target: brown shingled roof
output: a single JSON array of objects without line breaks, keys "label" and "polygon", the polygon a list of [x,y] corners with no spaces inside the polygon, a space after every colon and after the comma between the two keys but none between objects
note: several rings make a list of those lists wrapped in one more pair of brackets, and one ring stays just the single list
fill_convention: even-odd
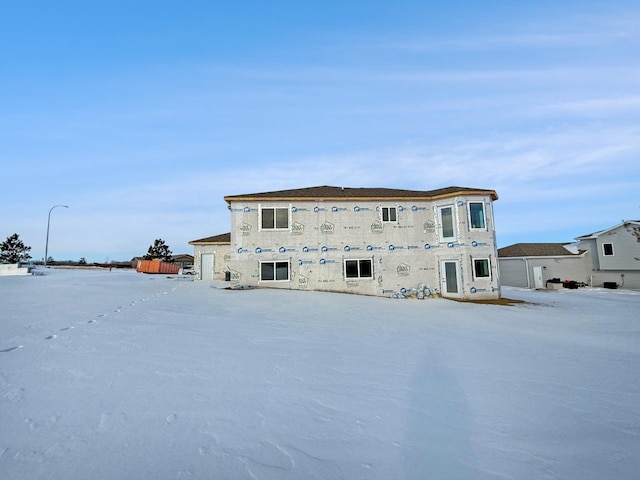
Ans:
[{"label": "brown shingled roof", "polygon": [[388,199],[419,199],[445,197],[461,194],[470,194],[491,195],[493,200],[497,200],[498,196],[494,190],[452,186],[435,190],[425,191],[379,188],[359,188],[328,186],[317,186],[304,188],[259,193],[225,196],[224,198],[226,202],[236,201],[266,199],[271,200],[290,200],[294,199],[307,200],[317,199],[328,200],[338,200],[351,199],[355,200],[383,198]]},{"label": "brown shingled roof", "polygon": [[576,255],[565,248],[564,246],[571,243],[519,243],[498,249],[498,257],[502,258],[509,257],[529,257],[552,256],[571,256]]},{"label": "brown shingled roof", "polygon": [[231,239],[231,234],[229,232],[213,236],[187,242],[191,245],[202,244],[221,244],[230,243]]}]

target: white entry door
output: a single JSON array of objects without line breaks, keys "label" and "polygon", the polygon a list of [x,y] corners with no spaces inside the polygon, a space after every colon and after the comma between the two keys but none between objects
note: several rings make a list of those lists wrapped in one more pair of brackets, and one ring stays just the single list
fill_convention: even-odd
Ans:
[{"label": "white entry door", "polygon": [[460,264],[458,260],[443,260],[441,263],[441,293],[443,297],[461,297],[460,269]]},{"label": "white entry door", "polygon": [[200,280],[213,280],[214,276],[214,254],[210,253],[201,253],[200,272]]},{"label": "white entry door", "polygon": [[543,284],[543,270],[542,266],[535,266],[537,267],[533,267],[534,287],[536,289],[542,289],[544,285]]}]

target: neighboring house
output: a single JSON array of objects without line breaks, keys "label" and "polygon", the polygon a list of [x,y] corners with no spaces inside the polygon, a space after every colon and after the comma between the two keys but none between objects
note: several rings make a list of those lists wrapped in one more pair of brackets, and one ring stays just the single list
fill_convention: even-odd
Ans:
[{"label": "neighboring house", "polygon": [[498,260],[501,284],[516,287],[541,289],[547,287],[547,281],[558,278],[562,281],[567,280],[583,283],[589,283],[588,253],[584,250],[576,250],[575,244],[561,243],[520,243],[498,249]]},{"label": "neighboring house", "polygon": [[610,228],[575,238],[578,243],[521,243],[498,249],[498,258],[501,285],[529,288],[545,288],[547,281],[556,278],[575,281],[595,287],[640,289],[640,221],[625,221]]},{"label": "neighboring house", "polygon": [[137,268],[139,260],[143,260],[143,257],[139,256],[141,257],[133,257],[130,262],[131,268]]},{"label": "neighboring house", "polygon": [[182,268],[190,268],[194,266],[194,257],[189,254],[179,254],[170,256],[170,262],[178,265]]},{"label": "neighboring house", "polygon": [[200,280],[224,280],[228,277],[230,257],[230,233],[226,233],[215,236],[208,237],[197,240],[190,241],[189,244],[194,246],[194,268],[196,271],[196,278]]},{"label": "neighboring house", "polygon": [[224,197],[231,212],[230,255],[230,281],[235,285],[345,292],[388,297],[399,292],[437,292],[446,297],[466,299],[492,299],[500,297],[500,293],[492,202],[498,199],[496,191],[472,188],[452,187],[429,191],[417,191],[377,188],[318,187],[231,196]]},{"label": "neighboring house", "polygon": [[625,221],[610,228],[576,238],[579,248],[589,250],[591,261],[589,267],[589,284],[593,286],[603,286],[634,289],[640,289],[640,220]]}]

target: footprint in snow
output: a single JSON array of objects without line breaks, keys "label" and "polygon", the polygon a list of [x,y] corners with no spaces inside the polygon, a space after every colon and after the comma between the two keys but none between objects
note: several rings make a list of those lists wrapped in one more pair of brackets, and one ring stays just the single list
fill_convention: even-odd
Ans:
[{"label": "footprint in snow", "polygon": [[214,449],[208,446],[202,446],[200,447],[199,448],[199,454],[202,456],[207,456],[214,455],[215,453]]},{"label": "footprint in snow", "polygon": [[60,329],[60,331],[65,331],[75,328],[72,326],[68,327],[65,327]]},{"label": "footprint in snow", "polygon": [[5,399],[11,402],[16,402],[22,399],[23,398],[24,388],[20,387],[19,388],[15,388],[6,393],[4,396]]},{"label": "footprint in snow", "polygon": [[36,430],[40,425],[35,422],[30,418],[26,418],[24,421],[28,426],[31,431]]},{"label": "footprint in snow", "polygon": [[13,351],[20,348],[24,348],[21,345],[19,346],[10,347],[5,349],[0,350],[0,353],[5,353]]},{"label": "footprint in snow", "polygon": [[172,423],[176,420],[177,416],[175,413],[174,413],[165,418],[166,424],[170,424]]},{"label": "footprint in snow", "polygon": [[104,433],[120,427],[126,424],[128,419],[125,413],[115,413],[115,414],[106,412],[101,415],[99,422],[97,426],[97,432]]},{"label": "footprint in snow", "polygon": [[55,335],[50,335],[46,337],[45,336],[45,340],[49,340],[57,338],[57,335],[53,334]]},{"label": "footprint in snow", "polygon": [[194,475],[192,471],[188,469],[186,470],[182,470],[178,472],[177,480],[190,480],[196,477]]}]

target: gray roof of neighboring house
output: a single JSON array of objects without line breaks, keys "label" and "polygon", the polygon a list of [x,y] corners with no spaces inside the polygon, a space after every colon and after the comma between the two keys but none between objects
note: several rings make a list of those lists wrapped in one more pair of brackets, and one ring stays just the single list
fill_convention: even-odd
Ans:
[{"label": "gray roof of neighboring house", "polygon": [[631,224],[638,226],[640,226],[640,220],[630,220],[624,221],[612,227],[605,229],[592,233],[576,237],[576,240],[583,240],[588,239],[595,238],[601,235],[617,228]]},{"label": "gray roof of neighboring house", "polygon": [[189,242],[190,245],[203,244],[230,244],[231,240],[231,232],[221,234],[196,240],[194,240]]},{"label": "gray roof of neighboring house", "polygon": [[570,252],[565,246],[571,243],[519,243],[498,249],[498,258],[515,257],[533,257],[556,256],[574,256],[583,253],[582,251],[577,254]]},{"label": "gray roof of neighboring house", "polygon": [[430,199],[453,196],[461,194],[469,194],[490,195],[494,201],[498,199],[497,193],[493,190],[454,186],[428,191],[423,191],[381,188],[359,188],[328,186],[317,186],[304,188],[258,193],[224,196],[224,200],[229,203],[233,201],[254,200],[311,200],[315,199],[322,200],[358,200],[383,198],[388,199]]}]

